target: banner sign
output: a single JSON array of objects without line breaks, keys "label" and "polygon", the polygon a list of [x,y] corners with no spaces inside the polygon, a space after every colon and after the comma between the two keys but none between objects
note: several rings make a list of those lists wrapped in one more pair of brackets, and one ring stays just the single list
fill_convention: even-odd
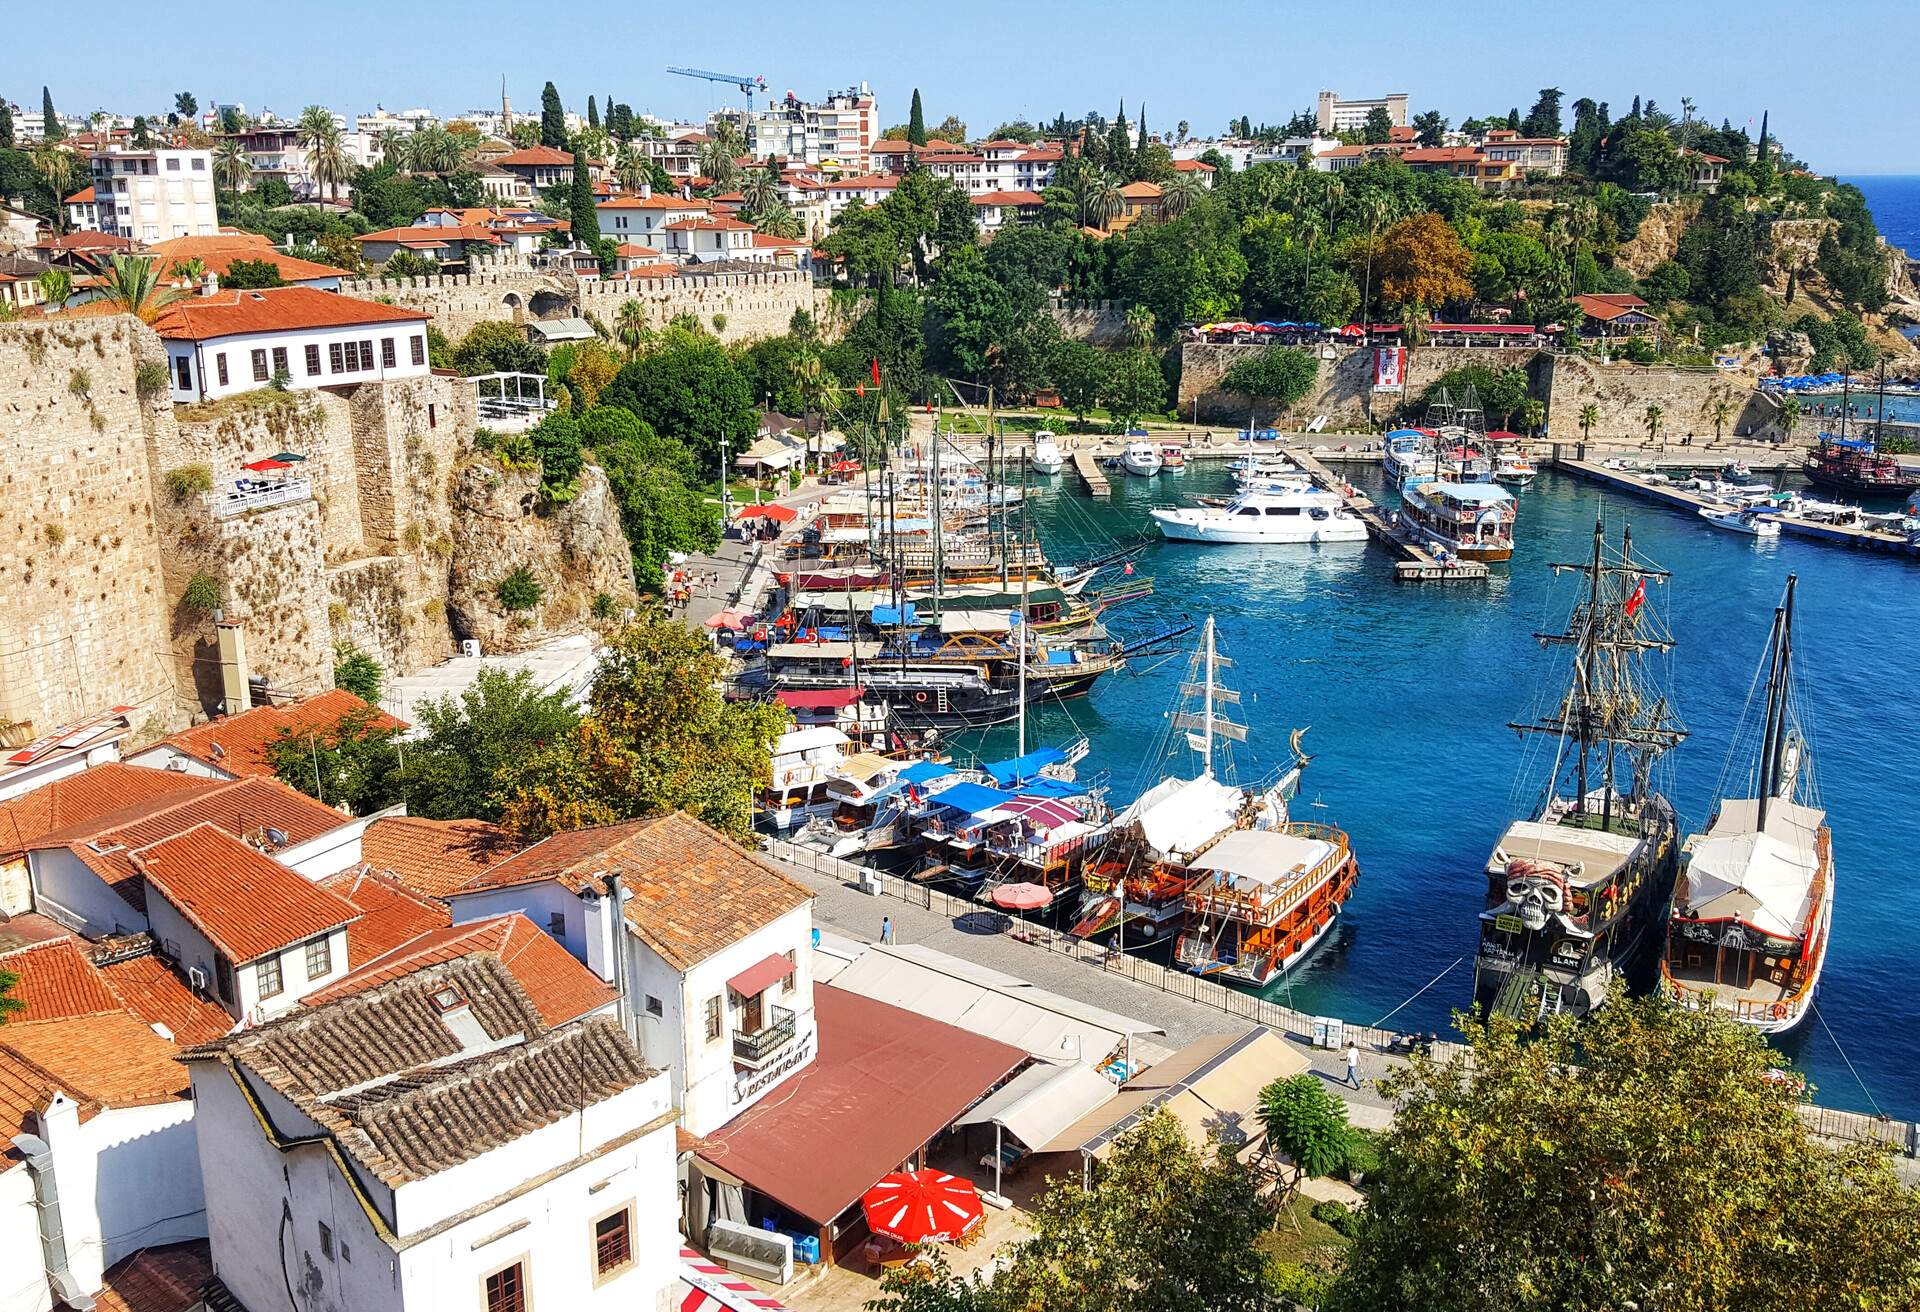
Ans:
[{"label": "banner sign", "polygon": [[1404,391],[1404,376],[1406,348],[1397,346],[1376,348],[1372,390],[1377,393],[1398,393]]}]

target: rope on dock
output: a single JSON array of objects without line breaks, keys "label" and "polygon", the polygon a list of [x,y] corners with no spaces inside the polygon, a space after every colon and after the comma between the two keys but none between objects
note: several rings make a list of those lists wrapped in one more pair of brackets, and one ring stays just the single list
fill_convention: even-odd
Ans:
[{"label": "rope on dock", "polygon": [[1818,1018],[1825,1033],[1843,1059],[1877,1116],[1885,1119],[1886,1115],[1874,1098],[1870,1090],[1826,1021],[1817,1004],[1810,1000],[1809,1008]]},{"label": "rope on dock", "polygon": [[1380,1028],[1389,1019],[1430,989],[1465,960],[1464,954],[1445,968],[1418,991],[1411,995],[1400,1004],[1374,1022],[1371,1028]]}]

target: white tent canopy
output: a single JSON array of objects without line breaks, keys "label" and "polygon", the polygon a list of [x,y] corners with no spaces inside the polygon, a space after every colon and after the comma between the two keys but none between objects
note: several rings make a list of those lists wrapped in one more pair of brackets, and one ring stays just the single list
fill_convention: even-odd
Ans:
[{"label": "white tent canopy", "polygon": [[1704,920],[1737,919],[1774,938],[1798,939],[1807,924],[1819,861],[1816,836],[1825,812],[1779,799],[1769,802],[1765,831],[1756,833],[1757,802],[1752,799],[1729,799],[1706,836],[1695,843],[1688,862],[1684,898],[1693,917]]},{"label": "white tent canopy", "polygon": [[966,1113],[957,1125],[996,1123],[1031,1149],[1045,1143],[1085,1114],[1116,1096],[1116,1085],[1086,1065],[1055,1066],[1042,1063],[1028,1068]]},{"label": "white tent canopy", "polygon": [[1147,845],[1163,857],[1184,857],[1233,827],[1244,800],[1242,791],[1207,775],[1190,780],[1168,778],[1144,793],[1115,820],[1116,829],[1137,823]]},{"label": "white tent canopy", "polygon": [[1231,832],[1190,864],[1193,869],[1219,872],[1231,876],[1236,885],[1249,890],[1291,881],[1311,871],[1333,852],[1333,846],[1324,840],[1265,830]]}]

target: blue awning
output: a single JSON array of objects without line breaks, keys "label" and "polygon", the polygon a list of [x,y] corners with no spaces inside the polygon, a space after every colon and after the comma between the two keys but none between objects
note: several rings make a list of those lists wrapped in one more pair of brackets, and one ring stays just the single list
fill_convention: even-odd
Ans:
[{"label": "blue awning", "polygon": [[917,611],[914,603],[909,602],[900,607],[887,604],[873,606],[871,614],[872,622],[879,625],[895,625],[902,624],[911,625],[917,623]]},{"label": "blue awning", "polygon": [[917,761],[900,771],[898,779],[908,784],[919,785],[955,773],[951,766],[929,761]]},{"label": "blue awning", "polygon": [[945,789],[929,799],[935,804],[956,809],[971,815],[982,814],[996,809],[1011,798],[1011,794],[974,783],[962,782]]},{"label": "blue awning", "polygon": [[1037,749],[1022,756],[999,762],[987,764],[983,767],[998,785],[1005,787],[1020,783],[1037,775],[1042,767],[1064,761],[1066,753],[1058,747],[1046,746]]},{"label": "blue awning", "polygon": [[1038,777],[1021,784],[1020,791],[1023,796],[1050,798],[1066,798],[1086,795],[1089,790],[1089,785],[1046,777]]}]

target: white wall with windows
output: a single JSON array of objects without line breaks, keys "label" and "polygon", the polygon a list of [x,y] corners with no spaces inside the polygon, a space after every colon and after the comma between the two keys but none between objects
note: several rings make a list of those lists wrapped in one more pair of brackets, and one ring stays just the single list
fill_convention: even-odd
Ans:
[{"label": "white wall with windows", "polygon": [[212,236],[219,230],[210,150],[158,150],[142,151],[107,150],[93,157],[91,168],[99,230],[144,242],[155,242],[183,236]]},{"label": "white wall with windows", "polygon": [[324,987],[348,972],[347,930],[343,927],[288,946],[249,963],[233,964],[156,888],[148,885],[148,921],[161,953],[179,965],[196,984],[205,979],[205,992],[237,1019],[256,1022],[288,1010],[302,997]]},{"label": "white wall with windows", "polygon": [[338,327],[243,334],[197,341],[173,338],[166,341],[172,399],[183,404],[211,400],[268,386],[278,374],[284,373],[287,388],[297,390],[429,375],[431,371],[427,355],[425,318],[417,322],[384,322]]}]

